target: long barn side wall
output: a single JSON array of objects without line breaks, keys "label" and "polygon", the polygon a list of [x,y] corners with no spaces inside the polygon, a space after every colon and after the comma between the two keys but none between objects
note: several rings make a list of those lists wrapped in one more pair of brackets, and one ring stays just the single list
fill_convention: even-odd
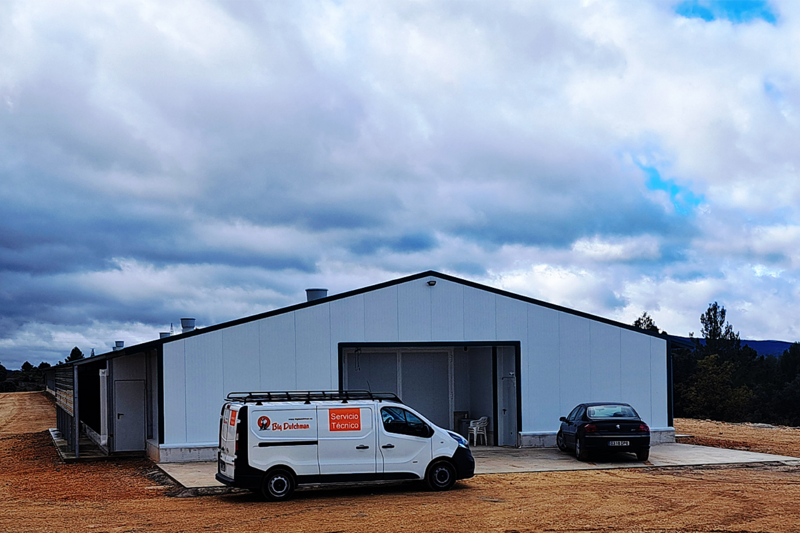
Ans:
[{"label": "long barn side wall", "polygon": [[[581,401],[620,400],[631,403],[654,429],[667,429],[667,392],[666,343],[665,339],[434,277],[414,280],[231,327],[165,343],[163,348],[164,414],[164,446],[216,446],[220,407],[227,392],[250,390],[326,390],[338,388],[338,348],[340,343],[391,342],[470,342],[519,341],[521,348],[521,404],[523,444],[550,443],[535,437],[555,435],[559,418]],[[427,284],[428,278],[436,281],[435,287]]]}]

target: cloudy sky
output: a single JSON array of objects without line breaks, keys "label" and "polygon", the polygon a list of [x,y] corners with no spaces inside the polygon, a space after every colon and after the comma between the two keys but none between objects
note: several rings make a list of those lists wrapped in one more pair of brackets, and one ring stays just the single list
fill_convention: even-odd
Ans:
[{"label": "cloudy sky", "polygon": [[708,0],[576,1],[328,1],[282,2],[6,0],[0,6],[0,360],[6,367],[64,359],[72,347],[104,354],[117,339],[129,345],[152,339],[187,315],[209,325],[305,301],[304,288],[321,286],[337,293],[432,269],[630,324],[646,310],[660,327],[674,334],[700,333],[699,316],[713,300],[727,307],[729,320],[744,338],[800,341],[797,306],[800,269],[800,3],[790,0],[720,2]]}]

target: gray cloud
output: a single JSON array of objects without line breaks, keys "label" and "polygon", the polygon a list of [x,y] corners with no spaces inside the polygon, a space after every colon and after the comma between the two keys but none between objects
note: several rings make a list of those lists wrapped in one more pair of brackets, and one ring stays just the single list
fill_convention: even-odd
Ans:
[{"label": "gray cloud", "polygon": [[[791,51],[800,14],[791,2],[776,3],[780,24],[680,18],[669,1],[490,7],[478,2],[269,4],[197,2],[191,5],[120,1],[110,8],[7,1],[0,10],[0,362],[13,369],[26,360],[64,358],[73,345],[103,351],[119,336],[129,344],[149,339],[187,313],[207,325],[302,301],[305,287],[326,286],[336,293],[432,268],[631,323],[645,309],[672,333],[696,332],[698,315],[715,299],[729,306],[743,335],[796,340],[796,326],[778,309],[792,305],[800,262],[796,139],[800,73]],[[664,182],[655,187],[642,168],[657,170]]]}]

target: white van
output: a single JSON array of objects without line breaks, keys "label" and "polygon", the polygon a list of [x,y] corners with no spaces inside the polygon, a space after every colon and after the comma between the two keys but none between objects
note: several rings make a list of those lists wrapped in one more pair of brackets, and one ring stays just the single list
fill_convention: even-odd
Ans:
[{"label": "white van", "polygon": [[385,480],[424,479],[432,490],[447,490],[459,479],[473,477],[475,463],[466,439],[460,435],[438,427],[404,404],[394,394],[363,391],[326,391],[322,392],[236,392],[229,394],[221,412],[217,480],[228,486],[258,490],[269,500],[283,500],[289,498],[298,484]]}]

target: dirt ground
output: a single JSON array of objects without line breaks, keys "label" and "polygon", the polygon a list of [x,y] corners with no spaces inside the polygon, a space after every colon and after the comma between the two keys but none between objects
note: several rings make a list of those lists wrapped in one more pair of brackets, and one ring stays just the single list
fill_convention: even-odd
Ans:
[{"label": "dirt ground", "polygon": [[800,457],[800,428],[773,426],[765,424],[731,424],[707,420],[675,419],[676,434],[690,436],[677,439],[683,443],[734,449],[796,457]]},{"label": "dirt ground", "polygon": [[[311,531],[328,532],[433,531],[564,532],[587,531],[639,532],[797,532],[800,528],[800,468],[776,464],[727,467],[657,468],[480,476],[459,482],[453,490],[443,493],[426,492],[415,484],[299,492],[293,500],[281,504],[267,503],[248,493],[185,498],[173,497],[177,492],[147,460],[111,460],[92,463],[60,464],[46,429],[56,424],[52,402],[42,393],[10,393],[0,395],[0,531],[103,531],[126,532],[167,531]],[[759,427],[690,420],[676,420],[677,433],[692,435],[696,442],[800,457],[800,429]]]}]

